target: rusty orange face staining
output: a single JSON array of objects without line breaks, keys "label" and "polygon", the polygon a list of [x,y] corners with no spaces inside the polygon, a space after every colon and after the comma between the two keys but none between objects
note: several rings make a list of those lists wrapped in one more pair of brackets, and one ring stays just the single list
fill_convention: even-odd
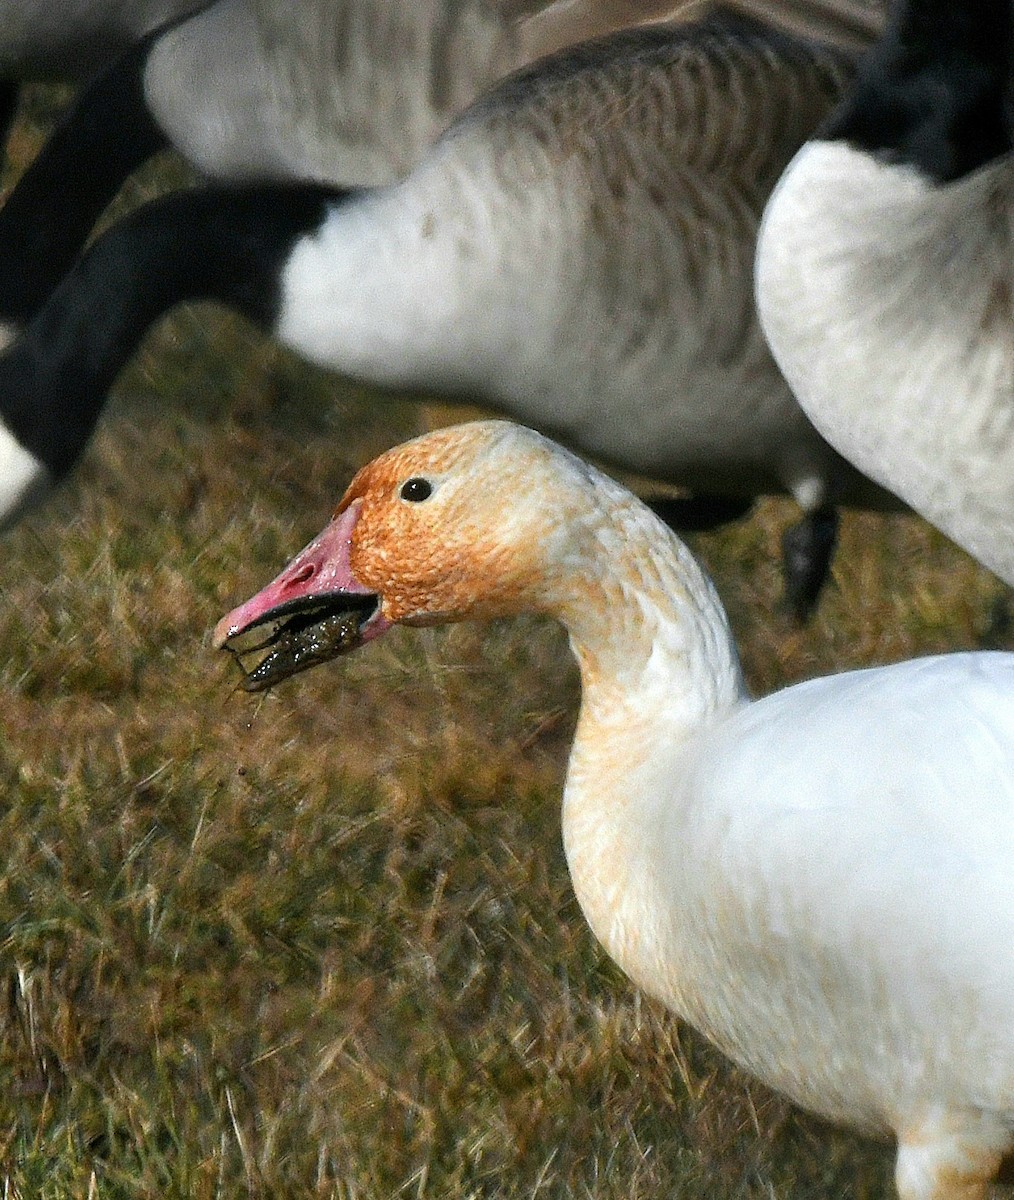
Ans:
[{"label": "rusty orange face staining", "polygon": [[[390,620],[424,624],[442,620],[508,615],[532,604],[533,584],[539,577],[540,544],[537,521],[526,531],[518,527],[516,537],[510,537],[509,501],[504,499],[505,489],[482,488],[483,462],[505,436],[505,428],[494,421],[435,432],[384,454],[357,473],[336,510],[337,516],[358,500],[361,510],[352,533],[349,564],[360,583],[381,596],[383,614]],[[420,501],[403,497],[402,490],[408,480],[425,480],[430,486],[430,494]],[[522,456],[512,469],[518,488],[527,490]]]}]

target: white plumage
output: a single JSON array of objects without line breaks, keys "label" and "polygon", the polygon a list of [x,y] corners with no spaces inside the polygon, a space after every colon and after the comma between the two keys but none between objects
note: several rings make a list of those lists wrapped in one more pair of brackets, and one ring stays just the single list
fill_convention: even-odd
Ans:
[{"label": "white plumage", "polygon": [[[823,134],[800,151],[769,200],[758,243],[757,296],[763,327],[779,365],[814,424],[845,457],[927,517],[1010,584],[1014,584],[1014,125],[1004,110],[1014,96],[1014,38],[1009,0],[981,0],[969,6],[913,0],[900,5],[893,32],[862,74],[860,90]],[[934,98],[932,106],[918,103],[918,86]]]},{"label": "white plumage", "polygon": [[[813,1112],[899,1141],[897,1180],[901,1200],[980,1200],[1014,1138],[1014,654],[959,653],[818,679],[753,702],[745,691],[730,630],[712,585],[684,545],[628,492],[531,431],[493,422],[438,432],[389,452],[358,473],[329,527],[266,588],[219,622],[215,640],[221,645],[297,616],[302,632],[284,631],[266,660],[277,679],[309,664],[294,651],[320,618],[356,607],[359,644],[398,622],[422,624],[539,610],[562,620],[581,668],[582,703],[563,796],[563,837],[581,910],[608,952],[639,986],[691,1022],[741,1065]],[[420,502],[403,498],[407,480],[426,480],[432,492]]]}]

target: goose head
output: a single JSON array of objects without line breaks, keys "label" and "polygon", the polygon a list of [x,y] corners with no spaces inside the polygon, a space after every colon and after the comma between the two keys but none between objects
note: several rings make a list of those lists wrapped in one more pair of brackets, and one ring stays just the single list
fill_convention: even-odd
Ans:
[{"label": "goose head", "polygon": [[399,446],[368,464],[354,477],[327,527],[267,586],[218,622],[213,643],[240,656],[266,652],[245,679],[246,690],[258,690],[377,638],[395,624],[423,626],[469,619],[492,619],[528,611],[557,612],[566,601],[568,570],[581,557],[569,543],[581,539],[581,507],[594,509],[594,491],[574,486],[573,476],[590,478],[590,468],[534,431],[504,422],[486,421],[437,431]]}]

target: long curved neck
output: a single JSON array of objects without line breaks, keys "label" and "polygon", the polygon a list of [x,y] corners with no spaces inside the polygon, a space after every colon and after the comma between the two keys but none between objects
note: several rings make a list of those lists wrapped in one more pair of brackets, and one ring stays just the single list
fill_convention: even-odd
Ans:
[{"label": "long curved neck", "polygon": [[697,735],[747,699],[734,640],[717,593],[689,550],[636,500],[619,490],[608,496],[609,524],[594,532],[597,554],[625,564],[622,573],[579,579],[570,599],[559,608],[581,670],[582,702],[562,805],[564,844],[576,894],[589,923],[612,957],[637,981],[651,987],[651,947],[658,943],[664,915],[655,899],[661,863],[654,858],[652,841],[660,810],[679,803],[680,759]]},{"label": "long curved neck", "polygon": [[[142,74],[153,41],[150,36],[136,45],[88,87],[21,178],[0,210],[0,322],[23,325],[36,313],[76,258],[100,214],[127,178],[143,162],[166,145],[166,138],[146,107]],[[3,105],[0,101],[0,136],[4,135]]]},{"label": "long curved neck", "polygon": [[0,363],[0,419],[23,447],[42,461],[54,479],[68,472],[88,440],[114,379],[154,320],[178,303],[202,298],[229,304],[262,327],[270,327],[280,303],[279,271],[294,242],[320,224],[329,205],[341,202],[342,194],[314,185],[189,190],[145,205],[105,233],[89,248]]}]

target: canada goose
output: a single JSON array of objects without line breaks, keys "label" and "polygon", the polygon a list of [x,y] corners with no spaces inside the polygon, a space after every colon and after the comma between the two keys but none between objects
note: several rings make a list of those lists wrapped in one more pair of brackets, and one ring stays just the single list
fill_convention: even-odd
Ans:
[{"label": "canada goose", "polygon": [[408,177],[393,186],[344,194],[317,185],[213,188],[166,197],[141,208],[96,240],[0,364],[0,415],[23,450],[24,477],[41,484],[63,476],[82,451],[115,375],[154,318],[180,300],[208,296],[232,305],[311,360],[381,384],[475,397],[548,430],[615,465],[708,494],[742,498],[779,490],[795,496],[807,518],[793,533],[790,601],[800,613],[812,603],[831,554],[835,504],[894,506],[897,502],[854,471],[813,432],[769,356],[755,316],[752,294],[754,236],[765,198],[790,157],[832,105],[850,76],[850,57],[733,19],[623,33],[561,54],[513,77],[470,109]]},{"label": "canada goose", "polygon": [[384,0],[305,0],[296,7],[286,0],[219,0],[190,18],[138,40],[85,92],[0,210],[0,323],[0,344],[35,313],[76,258],[95,222],[128,175],[156,151],[172,145],[201,173],[217,181],[316,180],[336,186],[388,183],[404,174],[462,107],[522,60],[519,20],[528,6],[513,0],[424,0],[411,4],[392,4]]},{"label": "canada goose", "polygon": [[[457,113],[496,80],[537,58],[574,42],[635,24],[700,17],[717,8],[763,18],[797,33],[855,47],[869,41],[878,29],[885,0],[622,0],[419,0],[408,6],[384,0],[270,0],[203,0],[200,12],[142,39],[87,91],[0,212],[0,326],[18,326],[34,314],[79,253],[98,216],[128,175],[156,150],[171,144],[202,174],[219,182],[316,181],[340,187],[386,184],[404,176]],[[71,13],[58,32],[66,58],[76,37],[101,49],[115,35],[141,31],[157,15],[195,7],[199,0],[162,0],[161,5],[132,6],[130,17],[94,0]],[[56,37],[51,6],[40,8],[38,0],[6,0],[11,9],[11,30],[0,34],[0,59],[21,57],[38,60]],[[13,335],[0,329],[0,346]]]},{"label": "canada goose", "polygon": [[594,934],[633,982],[699,1029],[734,1061],[809,1110],[875,1135],[897,1137],[896,1187],[902,1200],[982,1200],[1005,1152],[1014,1144],[1014,654],[982,652],[939,656],[811,680],[753,702],[747,695],[727,619],[710,581],[685,546],[629,492],[539,435],[499,421],[440,430],[386,453],[357,474],[324,531],[269,585],[218,623],[214,644],[262,657],[247,682],[257,689],[370,641],[397,623],[426,625],[537,612],[562,621],[581,670],[582,702],[563,795],[563,839],[575,893]]},{"label": "canada goose", "polygon": [[844,456],[910,504],[1010,584],[1014,583],[1014,10],[1010,0],[906,0],[898,6],[888,33],[866,62],[855,89],[825,129],[796,156],[768,205],[759,245],[756,292],[763,326],[776,358],[815,425]]}]

